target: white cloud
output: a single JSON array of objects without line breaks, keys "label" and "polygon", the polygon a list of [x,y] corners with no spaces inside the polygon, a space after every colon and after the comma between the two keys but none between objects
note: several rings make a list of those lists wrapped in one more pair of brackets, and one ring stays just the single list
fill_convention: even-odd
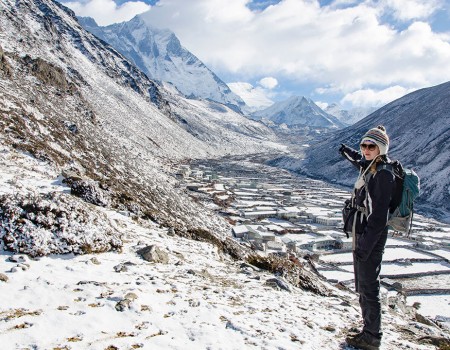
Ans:
[{"label": "white cloud", "polygon": [[[232,75],[254,81],[259,76],[276,76],[279,83],[289,79],[289,85],[311,85],[323,94],[330,92],[344,94],[375,87],[383,89],[392,86],[402,86],[407,89],[429,86],[450,80],[450,38],[444,34],[433,32],[425,19],[443,5],[443,0],[424,1],[420,0],[337,0],[330,5],[321,7],[318,0],[283,0],[262,10],[253,11],[248,8],[249,0],[161,0],[142,16],[155,27],[170,28],[180,39],[183,45],[220,76]],[[85,15],[106,14],[116,14],[127,4],[109,9],[114,3],[110,0],[87,0],[81,7]],[[395,27],[396,23],[385,23],[385,13],[403,21],[402,27]]]},{"label": "white cloud", "polygon": [[135,16],[149,10],[152,7],[141,1],[132,1],[126,2],[119,6],[112,0],[91,0],[87,1],[64,2],[64,5],[72,9],[78,16],[94,18],[99,25],[103,26],[111,24],[130,20]]},{"label": "white cloud", "polygon": [[444,5],[444,2],[441,0],[429,0],[425,1],[421,0],[383,0],[382,2],[386,7],[385,11],[390,13],[399,20],[403,21],[415,19],[425,19],[432,15],[436,11]]},{"label": "white cloud", "polygon": [[276,78],[270,77],[265,77],[259,81],[259,84],[263,87],[267,89],[273,89],[278,85],[278,81]]},{"label": "white cloud", "polygon": [[[226,7],[222,0],[207,1],[162,0],[145,15],[153,25],[171,28],[180,38],[183,44],[216,71],[227,71],[253,76],[268,74],[303,82],[312,81],[326,85],[333,82],[337,88],[345,92],[376,84],[406,84],[422,85],[438,83],[450,78],[450,41],[419,24],[413,24],[406,30],[400,31],[387,24],[382,24],[379,18],[381,9],[367,1],[358,5],[344,8],[320,7],[318,1],[286,0],[258,12],[250,12],[244,0],[229,0]],[[384,0],[392,2],[390,6],[401,6],[399,0]],[[410,5],[409,18],[418,9]],[[176,11],[181,14],[175,18],[171,15]],[[413,1],[418,7],[419,1]]]},{"label": "white cloud", "polygon": [[339,87],[338,87],[334,84],[329,84],[331,85],[316,88],[316,89],[313,90],[318,94],[321,95],[330,93],[331,94],[338,94],[340,91]]},{"label": "white cloud", "polygon": [[252,111],[265,108],[273,104],[273,101],[269,98],[270,91],[261,86],[255,87],[251,84],[243,82],[236,82],[232,83],[227,84],[234,93],[241,97],[250,109]]},{"label": "white cloud", "polygon": [[329,105],[329,103],[320,101],[314,101],[315,104],[323,110],[325,110]]},{"label": "white cloud", "polygon": [[382,106],[411,92],[416,89],[406,89],[400,86],[393,86],[382,90],[376,91],[372,89],[364,89],[356,91],[346,94],[342,100],[340,101],[342,104],[349,103],[353,105],[371,107],[375,107]]},{"label": "white cloud", "polygon": [[200,5],[202,12],[206,14],[204,18],[206,22],[214,23],[231,24],[238,22],[244,22],[250,21],[253,15],[250,9],[246,7],[248,0],[235,0],[231,1],[227,0],[208,0],[206,1],[197,1]]}]

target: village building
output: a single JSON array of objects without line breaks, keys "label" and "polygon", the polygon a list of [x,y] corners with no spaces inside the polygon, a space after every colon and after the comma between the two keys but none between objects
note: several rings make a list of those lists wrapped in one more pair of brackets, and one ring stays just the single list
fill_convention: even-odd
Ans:
[{"label": "village building", "polygon": [[316,223],[327,226],[335,226],[342,222],[342,218],[338,217],[320,216],[319,216],[315,218]]},{"label": "village building", "polygon": [[232,231],[234,237],[239,238],[244,238],[247,233],[248,235],[249,230],[247,226],[245,225],[240,225],[238,226],[233,226]]},{"label": "village building", "polygon": [[248,229],[249,229],[248,233],[244,235],[244,238],[250,241],[258,241],[263,243],[266,242],[271,241],[275,241],[275,237],[276,237],[274,233],[266,230],[263,226],[247,225]]},{"label": "village building", "polygon": [[279,218],[288,219],[296,219],[298,216],[300,212],[300,210],[296,207],[283,207],[283,208],[277,210],[277,215]]},{"label": "village building", "polygon": [[287,198],[287,200],[292,204],[297,203],[301,203],[303,200],[303,196],[297,195],[292,195]]},{"label": "village building", "polygon": [[224,184],[222,183],[214,183],[213,186],[214,190],[220,192],[226,192],[226,189]]},{"label": "village building", "polygon": [[297,245],[297,248],[301,250],[305,250],[312,251],[314,250],[314,241],[307,241],[309,242],[302,243]]},{"label": "village building", "polygon": [[281,241],[287,246],[289,246],[289,250],[294,251],[304,250],[308,250],[313,251],[313,244],[314,240],[320,236],[311,233],[301,234],[288,233],[288,234],[282,236]]},{"label": "village building", "polygon": [[335,248],[336,244],[336,239],[335,239],[330,236],[324,236],[326,237],[321,237],[314,240],[313,245],[313,251],[322,250],[331,250]]},{"label": "village building", "polygon": [[352,248],[353,241],[351,237],[347,238],[347,237],[339,237],[334,239],[336,239],[335,249],[345,250],[351,250]]},{"label": "village building", "polygon": [[177,171],[175,173],[175,177],[179,179],[183,179],[188,177],[191,173],[191,170],[189,166],[187,165],[181,165]]},{"label": "village building", "polygon": [[291,222],[284,219],[273,217],[274,218],[269,218],[261,220],[261,222],[267,225],[272,224],[274,224],[280,226],[284,228],[293,228],[297,227],[296,225]]},{"label": "village building", "polygon": [[252,181],[238,181],[235,186],[238,188],[243,188],[256,189],[256,182]]},{"label": "village building", "polygon": [[267,241],[266,244],[266,250],[284,251],[286,250],[285,246],[282,241],[277,241],[273,240],[275,241]]},{"label": "village building", "polygon": [[191,178],[200,179],[204,178],[203,177],[203,171],[199,170],[193,170],[190,175]]},{"label": "village building", "polygon": [[295,222],[302,223],[306,223],[310,224],[314,222],[312,218],[310,218],[306,215],[299,215],[296,220]]},{"label": "village building", "polygon": [[268,225],[264,225],[266,229],[272,232],[278,233],[279,234],[283,233],[286,229],[281,226],[274,224],[266,224]]},{"label": "village building", "polygon": [[277,213],[277,211],[275,210],[271,210],[261,211],[256,210],[252,211],[244,211],[242,212],[242,216],[246,219],[254,219],[252,220],[259,219],[268,218],[272,217],[276,217]]}]

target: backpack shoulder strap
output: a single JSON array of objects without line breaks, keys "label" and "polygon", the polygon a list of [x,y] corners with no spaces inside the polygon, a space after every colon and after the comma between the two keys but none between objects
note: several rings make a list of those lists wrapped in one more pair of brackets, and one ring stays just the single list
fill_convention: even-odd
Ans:
[{"label": "backpack shoulder strap", "polygon": [[390,161],[387,163],[379,164],[377,167],[377,171],[384,169],[389,171],[393,174],[395,182],[395,188],[392,194],[391,201],[389,207],[391,215],[396,208],[397,208],[401,201],[402,197],[403,188],[404,174],[404,169],[401,163],[397,160],[395,161]]},{"label": "backpack shoulder strap", "polygon": [[367,186],[371,178],[379,171],[383,170],[387,170],[394,174],[395,176],[395,173],[392,164],[388,163],[380,163],[382,164],[378,164],[376,168],[376,172],[374,173],[373,173],[370,171],[367,172],[364,177],[366,186]]},{"label": "backpack shoulder strap", "polygon": [[[371,178],[377,174],[377,172],[382,171],[380,170],[385,170],[389,171],[393,175],[397,182],[397,178],[394,167],[391,163],[381,163],[377,165],[375,174],[369,171],[365,176],[365,185],[366,193],[369,193],[369,189],[368,185]],[[392,195],[393,197],[397,197],[394,192]],[[391,208],[392,206],[392,199],[389,207]]]},{"label": "backpack shoulder strap", "polygon": [[399,162],[401,161],[396,160],[390,163],[392,170],[395,176],[399,178],[403,178],[404,176],[404,170],[403,165]]},{"label": "backpack shoulder strap", "polygon": [[377,172],[383,170],[387,170],[394,174],[395,176],[394,169],[394,168],[392,164],[390,163],[382,163],[377,165],[376,170]]}]

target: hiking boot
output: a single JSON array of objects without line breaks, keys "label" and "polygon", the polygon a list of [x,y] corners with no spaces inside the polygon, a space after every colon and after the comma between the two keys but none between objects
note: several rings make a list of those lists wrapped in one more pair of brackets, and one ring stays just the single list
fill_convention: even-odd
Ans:
[{"label": "hiking boot", "polygon": [[352,332],[349,332],[346,338],[346,343],[350,345],[356,341],[361,337],[362,337],[363,333],[364,332],[359,332],[359,333],[355,331],[350,331]]},{"label": "hiking boot", "polygon": [[380,348],[381,340],[364,332],[362,332],[355,335],[349,336],[346,339],[347,344],[355,348],[363,350],[377,350]]},{"label": "hiking boot", "polygon": [[354,337],[358,335],[362,335],[363,331],[361,331],[357,328],[352,328],[347,331],[347,338],[350,337]]}]

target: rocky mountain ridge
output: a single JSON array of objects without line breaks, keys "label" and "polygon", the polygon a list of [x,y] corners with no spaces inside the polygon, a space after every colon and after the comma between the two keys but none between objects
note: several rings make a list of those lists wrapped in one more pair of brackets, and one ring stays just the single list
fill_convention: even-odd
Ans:
[{"label": "rocky mountain ridge", "polygon": [[227,230],[227,223],[202,209],[177,187],[176,181],[170,174],[180,162],[197,157],[216,157],[231,152],[235,153],[260,152],[283,148],[274,142],[276,136],[261,124],[249,120],[222,105],[210,102],[189,100],[168,90],[149,79],[123,56],[80,26],[73,12],[57,2],[49,0],[27,0],[19,2],[8,0],[2,3],[4,7],[0,19],[1,74],[0,85],[0,142],[22,152],[26,152],[41,160],[50,162],[69,184],[80,178],[87,182],[86,188],[104,195],[110,207],[150,218],[188,236],[208,231],[215,232],[220,238]]}]

